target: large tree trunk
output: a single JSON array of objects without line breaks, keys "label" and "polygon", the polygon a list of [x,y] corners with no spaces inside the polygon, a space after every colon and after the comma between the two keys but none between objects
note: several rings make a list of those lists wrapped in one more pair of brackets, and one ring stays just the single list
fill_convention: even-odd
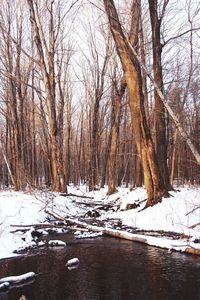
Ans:
[{"label": "large tree trunk", "polygon": [[136,61],[140,64],[141,68],[145,71],[146,75],[148,76],[157,92],[165,107],[169,115],[172,119],[175,125],[181,136],[186,143],[193,155],[198,165],[199,167],[200,165],[200,154],[198,150],[190,138],[187,132],[183,127],[179,120],[179,119],[175,113],[172,109],[170,105],[166,100],[162,92],[159,88],[154,80],[154,79],[151,74],[147,68],[143,63],[137,52],[136,52],[134,48],[125,36],[124,35],[126,43],[129,47],[129,48],[133,55]]},{"label": "large tree trunk", "polygon": [[[166,114],[164,105],[156,89],[154,89],[154,127],[155,147],[157,158],[159,163],[160,171],[166,186],[169,189],[171,189],[168,166],[167,163],[167,151],[166,128],[166,120],[165,116]],[[160,90],[163,92],[163,83],[162,68],[161,59],[162,47],[160,39],[160,33],[162,18],[159,19],[157,9],[158,11],[158,7],[157,0],[149,0],[149,7],[151,23],[152,31],[153,56],[153,66],[154,80]]]},{"label": "large tree trunk", "polygon": [[[37,19],[40,17],[36,14],[33,1],[31,0],[27,0],[29,5],[30,11],[30,19],[32,27],[34,34],[34,39],[38,52],[39,59],[42,78],[44,82],[48,114],[49,131],[51,147],[51,160],[52,182],[52,190],[55,191],[66,192],[66,185],[64,172],[62,158],[62,153],[61,148],[59,144],[59,140],[58,125],[56,113],[56,105],[55,82],[54,57],[55,53],[55,30],[53,22],[53,7],[53,1],[49,11],[50,15],[49,32],[49,46],[47,49],[47,41],[41,38],[41,34],[42,30],[40,22],[38,24]],[[43,43],[46,50],[46,60],[45,57],[43,47]]]},{"label": "large tree trunk", "polygon": [[[142,89],[142,80],[140,66],[133,56],[130,48],[122,29],[113,0],[104,0],[105,9],[109,20],[111,30],[122,65],[124,72],[125,79],[127,84],[129,99],[129,104],[131,112],[132,122],[134,130],[136,143],[138,151],[141,157],[144,173],[144,179],[148,197],[147,206],[151,206],[162,200],[162,196],[166,196],[168,193],[159,171],[158,163],[156,157],[154,147],[146,118],[144,103],[144,95]],[[132,12],[132,29],[134,32],[134,40],[133,44],[136,45],[137,41],[139,13],[139,8],[138,1],[134,1]]]}]

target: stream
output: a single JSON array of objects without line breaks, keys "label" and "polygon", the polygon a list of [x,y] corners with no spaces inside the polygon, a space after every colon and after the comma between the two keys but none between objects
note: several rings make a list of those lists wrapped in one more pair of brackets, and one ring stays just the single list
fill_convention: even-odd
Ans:
[{"label": "stream", "polygon": [[[0,261],[0,277],[23,274],[32,271],[38,274],[34,282],[20,287],[10,289],[8,292],[0,293],[0,299],[5,300],[19,300],[21,295],[25,296],[27,300],[64,300],[68,299],[77,300],[130,300],[134,299],[149,300],[183,299],[200,300],[200,257],[174,252],[170,253],[166,250],[154,248],[149,246],[129,241],[106,237],[100,237],[93,239],[75,239],[73,235],[65,234],[53,237],[55,239],[60,239],[67,242],[67,247],[63,248],[43,248],[35,250],[26,255]],[[79,267],[70,271],[65,265],[68,260],[77,256],[80,261]]]}]

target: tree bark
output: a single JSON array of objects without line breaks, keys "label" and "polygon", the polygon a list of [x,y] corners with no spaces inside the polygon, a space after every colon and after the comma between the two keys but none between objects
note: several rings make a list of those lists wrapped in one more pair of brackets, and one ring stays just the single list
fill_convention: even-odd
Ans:
[{"label": "tree bark", "polygon": [[[154,147],[149,128],[147,123],[144,104],[144,95],[142,89],[142,80],[140,66],[133,56],[130,48],[122,29],[113,0],[104,0],[104,5],[109,21],[111,30],[122,65],[124,72],[125,79],[127,84],[132,121],[138,153],[140,154],[144,172],[144,179],[148,197],[146,206],[151,206],[161,201],[162,197],[168,195],[167,190],[160,173],[155,153]],[[137,45],[138,38],[137,37],[138,31],[139,11],[138,1],[134,1],[132,11],[132,23],[131,27],[134,32],[134,39],[133,45]]]},{"label": "tree bark", "polygon": [[[166,119],[165,115],[166,115],[165,107],[156,89],[154,89],[154,127],[155,149],[156,153],[161,173],[164,182],[166,187],[170,190],[172,188],[170,183],[168,166],[167,163],[167,151],[166,128]],[[162,19],[158,17],[158,7],[157,0],[149,0],[149,7],[151,23],[152,31],[153,58],[153,68],[154,80],[158,87],[163,93],[163,83],[162,66],[161,59],[162,47],[160,39],[160,32]]]},{"label": "tree bark", "polygon": [[146,67],[142,62],[142,61],[135,50],[132,46],[130,42],[127,40],[125,36],[124,35],[127,44],[133,55],[142,68],[146,73],[149,78],[153,84],[153,85],[161,99],[166,109],[173,121],[177,129],[184,140],[188,146],[194,157],[198,165],[200,166],[200,154],[198,150],[195,146],[193,142],[191,140],[186,131],[181,124],[178,117],[176,115],[172,109],[170,105],[166,100],[162,92],[159,88],[154,80],[154,79]]},{"label": "tree bark", "polygon": [[112,104],[111,123],[110,144],[109,156],[108,161],[108,190],[107,194],[110,195],[116,192],[117,191],[116,186],[116,172],[117,152],[119,140],[119,130],[121,115],[121,106],[122,98],[125,92],[126,87],[126,83],[123,77],[121,80],[119,91],[115,89],[118,87],[114,87],[115,91],[113,93],[115,94],[111,96],[112,98]]}]

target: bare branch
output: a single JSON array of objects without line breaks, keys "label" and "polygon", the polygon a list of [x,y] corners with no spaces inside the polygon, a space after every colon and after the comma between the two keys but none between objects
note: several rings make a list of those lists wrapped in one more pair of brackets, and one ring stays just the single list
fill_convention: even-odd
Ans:
[{"label": "bare branch", "polygon": [[[11,35],[9,31],[8,33],[4,27],[3,27],[1,23],[0,24],[0,28],[5,35],[6,33],[6,36],[10,38],[14,44],[18,47],[19,45],[18,41],[16,41]],[[37,64],[39,64],[39,61],[35,59],[29,54],[28,53],[20,44],[20,48],[23,53],[33,62]]]},{"label": "bare branch", "polygon": [[166,41],[163,43],[163,48],[165,46],[171,41],[181,37],[187,34],[187,33],[191,33],[191,32],[200,30],[200,27],[196,27],[198,28],[193,28],[186,31],[180,34],[170,38]]},{"label": "bare branch", "polygon": [[160,17],[160,21],[161,23],[163,19],[166,11],[166,8],[169,2],[169,0],[165,0],[163,4],[162,11]]}]

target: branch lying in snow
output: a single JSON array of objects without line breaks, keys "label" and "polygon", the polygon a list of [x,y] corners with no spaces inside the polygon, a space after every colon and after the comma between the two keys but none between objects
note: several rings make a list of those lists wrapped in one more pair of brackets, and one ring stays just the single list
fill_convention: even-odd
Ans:
[{"label": "branch lying in snow", "polygon": [[12,224],[9,226],[14,227],[24,228],[27,227],[42,227],[47,228],[52,227],[56,227],[56,225],[54,224],[40,223],[36,223],[38,224],[29,224],[25,225],[19,224],[21,225],[17,224],[19,225]]},{"label": "branch lying in snow", "polygon": [[200,209],[200,206],[198,206],[196,207],[187,213],[186,216],[187,216],[192,213],[198,209]]},{"label": "branch lying in snow", "polygon": [[86,224],[88,223],[83,222],[73,219],[66,218],[66,219],[63,217],[54,212],[46,210],[45,212],[60,221],[64,221],[62,222],[66,225],[70,224],[68,225],[79,225],[79,226],[87,229],[92,231],[101,232],[103,229],[103,227],[100,227],[92,225]]},{"label": "branch lying in snow", "polygon": [[189,226],[190,229],[194,229],[196,227],[200,225],[200,221],[199,223],[194,224],[191,226]]},{"label": "branch lying in snow", "polygon": [[[32,228],[38,229],[43,228],[62,228],[67,225],[63,221],[62,224],[58,225],[59,224],[49,224],[47,225],[49,226],[45,226],[48,224],[33,224],[31,225],[27,224],[21,225],[16,225],[12,224],[9,226],[14,227],[20,227],[17,229],[9,232],[14,233],[20,231],[29,231],[31,227]],[[87,231],[88,233],[88,229],[82,228],[72,227],[71,225],[70,230],[74,230]]]},{"label": "branch lying in snow", "polygon": [[17,229],[10,232],[13,233],[20,231],[24,231],[24,232],[29,230],[31,228],[35,228],[36,230],[38,229],[47,228],[45,229],[50,228],[63,228],[65,224],[64,223],[62,224],[49,224],[43,223],[39,224],[31,224],[17,225],[13,224],[9,225],[12,227],[16,227]]},{"label": "branch lying in snow", "polygon": [[163,248],[171,250],[183,252],[193,254],[200,255],[200,245],[198,245],[194,243],[189,243],[188,241],[180,240],[175,241],[171,239],[165,239],[157,237],[147,236],[148,235],[135,234],[120,230],[113,229],[101,227],[96,226],[87,224],[87,223],[72,219],[66,219],[59,215],[51,211],[46,211],[46,213],[47,213],[55,218],[60,221],[62,221],[67,224],[76,225],[87,229],[96,232],[101,232],[104,234],[115,237],[129,240],[142,243],[156,247]]},{"label": "branch lying in snow", "polygon": [[94,199],[94,197],[90,196],[83,195],[79,195],[71,193],[65,194],[67,193],[60,193],[60,196],[69,197],[67,196],[71,197],[70,196],[83,198],[88,199]]}]

